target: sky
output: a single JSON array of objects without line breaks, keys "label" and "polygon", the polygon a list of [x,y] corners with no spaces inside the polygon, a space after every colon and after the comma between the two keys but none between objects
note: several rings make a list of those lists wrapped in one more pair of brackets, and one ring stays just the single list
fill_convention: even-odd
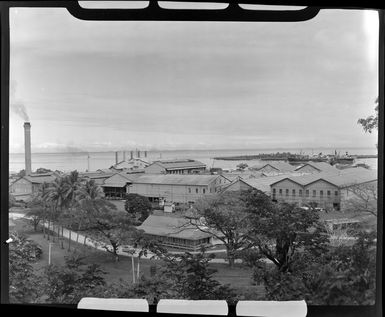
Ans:
[{"label": "sky", "polygon": [[377,133],[364,133],[356,120],[373,114],[378,91],[378,19],[375,11],[342,10],[323,10],[311,21],[293,23],[185,22],[133,22],[81,21],[73,17],[64,9],[12,8],[10,14],[11,44],[10,97],[10,153],[24,152],[23,121],[31,121],[32,152],[93,151],[144,149],[255,149],[284,148],[350,148],[354,147],[373,148],[377,142]]}]

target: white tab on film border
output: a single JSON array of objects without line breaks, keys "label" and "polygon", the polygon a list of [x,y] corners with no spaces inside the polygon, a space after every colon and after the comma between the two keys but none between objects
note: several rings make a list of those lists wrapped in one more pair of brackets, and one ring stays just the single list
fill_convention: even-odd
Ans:
[{"label": "white tab on film border", "polygon": [[149,312],[149,307],[148,303],[146,299],[135,299],[113,298],[101,298],[85,297],[80,300],[77,306],[78,309],[103,310],[125,311],[138,312]]},{"label": "white tab on film border", "polygon": [[307,307],[306,303],[303,299],[302,301],[239,301],[236,306],[236,316],[252,316],[275,317],[279,317],[283,316],[288,317],[305,317],[307,314]]},{"label": "white tab on film border", "polygon": [[164,313],[187,314],[193,314],[216,315],[223,315],[227,316],[228,312],[228,306],[226,300],[181,300],[161,299],[157,305],[157,313]]}]

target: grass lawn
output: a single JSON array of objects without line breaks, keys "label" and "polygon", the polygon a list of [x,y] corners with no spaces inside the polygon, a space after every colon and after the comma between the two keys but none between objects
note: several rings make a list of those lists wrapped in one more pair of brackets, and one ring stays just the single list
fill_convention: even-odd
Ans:
[{"label": "grass lawn", "polygon": [[[105,278],[107,282],[116,282],[122,279],[132,283],[132,261],[130,257],[120,256],[120,260],[116,262],[111,254],[71,241],[71,251],[68,250],[68,239],[64,240],[64,250],[61,246],[56,237],[51,247],[51,263],[57,265],[63,265],[65,262],[65,257],[75,252],[85,257],[85,262],[98,264],[106,273]],[[211,263],[210,266],[218,271],[213,275],[221,284],[227,284],[236,289],[241,293],[251,292],[257,294],[263,294],[263,287],[252,285],[251,280],[252,270],[237,263],[232,269],[225,263]],[[13,230],[23,233],[30,239],[34,241],[41,246],[43,253],[41,259],[33,264],[35,270],[38,272],[48,265],[48,253],[49,243],[52,242],[52,236],[49,241],[43,237],[42,232],[34,232],[32,226],[24,219],[14,220],[15,226]],[[140,259],[140,273],[148,277],[150,276],[150,267],[154,265],[160,266],[162,262],[158,260]],[[136,273],[137,267],[138,259],[134,258]]]}]

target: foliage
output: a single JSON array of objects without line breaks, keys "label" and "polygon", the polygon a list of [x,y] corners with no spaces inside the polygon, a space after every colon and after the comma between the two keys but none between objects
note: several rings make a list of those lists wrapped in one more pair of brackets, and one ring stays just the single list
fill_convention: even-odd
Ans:
[{"label": "foliage", "polygon": [[352,211],[358,213],[367,213],[372,215],[377,216],[377,184],[358,184],[349,187],[348,190],[352,195],[352,197],[346,200],[344,209],[348,211]]},{"label": "foliage", "polygon": [[142,196],[138,194],[132,193],[125,195],[126,200],[125,201],[125,210],[130,214],[133,216],[140,214],[140,216],[139,220],[142,222],[148,217],[151,211],[152,207],[150,202],[147,197]]},{"label": "foliage", "polygon": [[10,193],[9,194],[9,199],[8,208],[9,208],[13,207],[17,205],[15,197]]},{"label": "foliage", "polygon": [[81,298],[90,293],[94,289],[105,285],[104,276],[105,272],[100,269],[97,264],[86,265],[82,258],[77,255],[72,255],[65,258],[65,265],[63,266],[51,265],[46,267],[45,272],[45,276],[46,278],[44,286],[45,292],[47,295],[47,301],[51,303],[56,303],[77,304]]},{"label": "foliage", "polygon": [[171,256],[164,256],[163,259],[165,262],[166,266],[162,271],[160,275],[168,281],[167,294],[167,298],[178,298],[196,300],[225,299],[234,299],[236,295],[232,289],[227,285],[221,285],[218,281],[213,278],[213,274],[218,270],[209,268],[209,261],[216,256],[214,254],[206,255],[203,248],[198,254],[192,254],[186,251],[185,253]]},{"label": "foliage", "polygon": [[38,168],[35,172],[35,173],[40,174],[49,173],[47,172],[52,172],[52,170],[44,168]]},{"label": "foliage", "polygon": [[241,171],[245,170],[248,166],[249,165],[245,163],[241,163],[236,166],[238,170],[242,170]]},{"label": "foliage", "polygon": [[22,177],[26,176],[26,172],[25,169],[21,169],[23,170],[20,170],[17,174],[18,177]]},{"label": "foliage", "polygon": [[375,102],[376,103],[375,110],[375,115],[368,116],[367,118],[360,118],[357,123],[361,125],[362,125],[363,128],[365,132],[373,133],[371,132],[374,130],[378,130],[378,113],[379,109],[378,96]]},{"label": "foliage", "polygon": [[282,272],[291,271],[293,268],[297,253],[301,250],[307,251],[313,255],[318,256],[327,250],[328,240],[325,227],[319,221],[319,217],[317,213],[314,209],[306,210],[287,203],[277,204],[273,203],[265,194],[258,190],[250,190],[245,193],[243,198],[248,212],[253,216],[249,218],[248,224],[249,230],[249,238],[255,252],[268,259],[277,266],[278,270]]},{"label": "foliage", "polygon": [[296,265],[291,272],[283,272],[274,267],[269,266],[265,263],[260,263],[254,269],[254,279],[257,281],[263,281],[266,289],[266,300],[298,300],[305,299],[310,305],[373,305],[375,297],[376,270],[375,247],[375,233],[360,232],[357,237],[357,240],[352,247],[342,246],[330,249],[330,251],[318,257],[313,257],[307,253],[297,255]]},{"label": "foliage", "polygon": [[42,221],[48,216],[48,213],[46,209],[43,201],[38,194],[38,195],[34,197],[31,201],[27,203],[27,208],[31,209],[26,213],[26,217],[30,220],[34,228],[35,233],[39,224]]},{"label": "foliage", "polygon": [[37,300],[39,292],[38,290],[39,286],[39,281],[33,270],[32,263],[40,258],[43,250],[36,244],[24,236],[14,232],[9,235],[13,240],[13,242],[9,244],[9,297],[11,303],[21,303],[34,302]]},{"label": "foliage", "polygon": [[227,256],[230,266],[233,266],[238,251],[244,248],[248,245],[248,235],[247,226],[249,222],[250,215],[245,212],[245,207],[241,199],[241,193],[237,192],[225,192],[218,194],[209,196],[196,202],[191,214],[185,217],[189,219],[188,225],[196,227],[200,231],[210,234],[222,242],[226,248]]}]

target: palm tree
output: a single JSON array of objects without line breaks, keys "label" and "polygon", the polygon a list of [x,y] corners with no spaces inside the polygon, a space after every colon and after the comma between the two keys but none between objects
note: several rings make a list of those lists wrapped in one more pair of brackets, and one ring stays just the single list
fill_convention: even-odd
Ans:
[{"label": "palm tree", "polygon": [[[68,203],[65,199],[65,194],[67,185],[63,177],[58,177],[51,183],[48,189],[48,193],[46,194],[46,198],[51,208],[51,219],[49,219],[53,221],[55,217],[56,218],[63,212],[63,208],[67,206]],[[48,230],[50,226],[50,220],[48,224]],[[62,232],[63,234],[63,230],[62,228]]]},{"label": "palm tree", "polygon": [[[72,219],[74,215],[73,213],[74,209],[78,202],[77,201],[77,193],[79,189],[81,186],[80,178],[79,177],[79,173],[75,170],[76,171],[72,171],[69,175],[64,178],[65,185],[64,198],[64,205],[69,208],[67,208],[67,211],[69,211],[68,215],[70,218],[70,223],[71,225]],[[71,226],[70,225],[69,231],[69,245],[68,250],[70,250],[71,236],[72,231],[71,230]]]}]

